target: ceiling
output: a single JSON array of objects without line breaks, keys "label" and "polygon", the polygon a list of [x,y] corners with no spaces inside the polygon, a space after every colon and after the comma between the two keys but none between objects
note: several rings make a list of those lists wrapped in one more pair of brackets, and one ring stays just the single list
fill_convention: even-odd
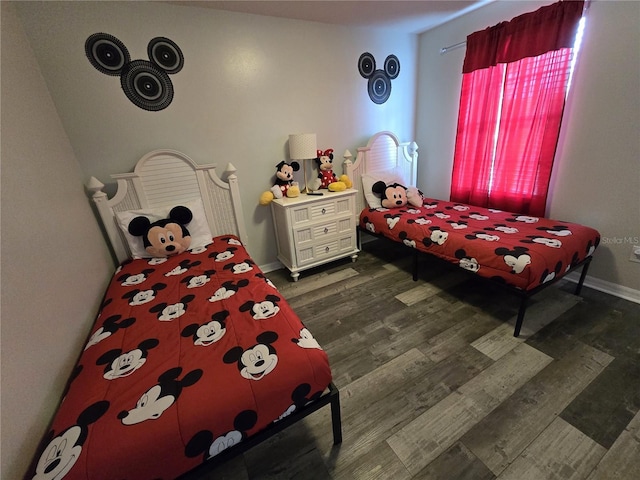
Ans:
[{"label": "ceiling", "polygon": [[315,0],[311,1],[285,0],[278,1],[268,0],[237,0],[233,1],[197,0],[195,1],[173,1],[169,3],[262,15],[356,27],[377,27],[396,28],[411,33],[421,33],[496,0],[413,0],[409,1],[349,0]]}]

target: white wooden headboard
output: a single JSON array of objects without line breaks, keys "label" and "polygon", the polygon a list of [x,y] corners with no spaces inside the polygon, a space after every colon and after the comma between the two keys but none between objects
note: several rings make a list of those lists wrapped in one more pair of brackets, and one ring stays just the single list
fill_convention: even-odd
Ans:
[{"label": "white wooden headboard", "polygon": [[359,190],[356,200],[356,211],[359,212],[367,206],[362,186],[361,176],[366,173],[370,174],[395,168],[407,182],[409,186],[416,186],[417,174],[418,145],[414,142],[401,143],[395,134],[389,131],[382,131],[373,135],[369,140],[366,146],[358,148],[355,163],[348,158],[343,165],[344,171],[352,181],[355,188]]},{"label": "white wooden headboard", "polygon": [[223,181],[216,171],[216,165],[199,165],[186,155],[173,150],[155,150],[145,155],[137,162],[133,172],[111,175],[117,182],[117,191],[110,200],[103,190],[104,185],[94,177],[90,179],[86,187],[90,192],[114,252],[119,262],[131,257],[126,241],[117,224],[116,212],[141,209],[173,206],[198,198],[202,199],[207,219],[211,232],[214,236],[228,234],[236,234],[246,246],[248,241],[235,166],[229,163],[222,175]]}]

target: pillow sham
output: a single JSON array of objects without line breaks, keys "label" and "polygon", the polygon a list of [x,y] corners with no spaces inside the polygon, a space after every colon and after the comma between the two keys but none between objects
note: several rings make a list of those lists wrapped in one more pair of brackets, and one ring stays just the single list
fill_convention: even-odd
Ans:
[{"label": "pillow sham", "polygon": [[[145,250],[142,237],[135,237],[128,232],[129,223],[137,216],[144,216],[148,218],[151,223],[168,217],[169,212],[174,205],[166,207],[160,207],[149,209],[130,210],[115,213],[118,225],[129,248],[132,258],[136,259],[141,258],[152,258],[154,257]],[[210,230],[206,217],[203,204],[201,198],[181,203],[180,204],[190,209],[193,215],[192,221],[185,225],[189,231],[191,238],[190,250],[201,248],[210,244],[213,236]]]},{"label": "pillow sham", "polygon": [[361,177],[363,192],[369,207],[373,209],[382,207],[381,201],[381,197],[373,193],[372,188],[373,184],[379,181],[383,181],[387,184],[397,183],[405,185],[404,179],[400,173],[396,168],[386,170],[369,174],[363,174]]}]

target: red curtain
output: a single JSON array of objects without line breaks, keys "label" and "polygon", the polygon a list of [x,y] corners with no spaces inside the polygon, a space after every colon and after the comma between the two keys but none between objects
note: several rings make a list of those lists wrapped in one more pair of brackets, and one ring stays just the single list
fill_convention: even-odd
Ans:
[{"label": "red curtain", "polygon": [[577,26],[582,14],[583,1],[562,1],[470,35],[467,40],[467,51],[463,68],[463,78],[451,190],[452,201],[540,216],[544,216],[549,181],[558,137]]}]

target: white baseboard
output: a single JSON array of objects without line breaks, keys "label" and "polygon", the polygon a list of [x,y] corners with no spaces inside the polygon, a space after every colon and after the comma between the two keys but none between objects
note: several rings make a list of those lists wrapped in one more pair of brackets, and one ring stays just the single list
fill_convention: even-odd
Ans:
[{"label": "white baseboard", "polygon": [[278,261],[264,265],[260,265],[259,267],[264,273],[268,273],[276,270],[284,268],[284,265]]},{"label": "white baseboard", "polygon": [[[596,278],[587,275],[583,285],[590,288],[636,303],[640,303],[640,290],[634,289]],[[564,277],[567,280],[577,284],[580,277],[580,272],[572,272]]]}]

